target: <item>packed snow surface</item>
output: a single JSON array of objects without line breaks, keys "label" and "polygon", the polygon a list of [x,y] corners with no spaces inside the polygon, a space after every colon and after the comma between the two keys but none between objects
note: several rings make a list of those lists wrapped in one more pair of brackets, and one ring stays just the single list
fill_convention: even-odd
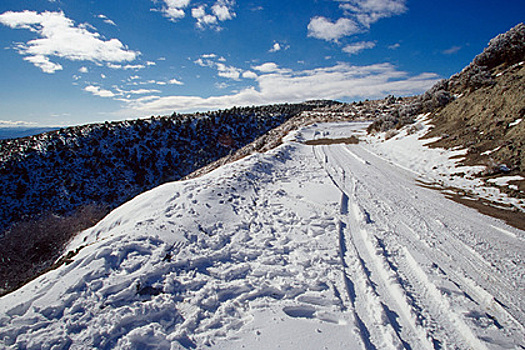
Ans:
[{"label": "packed snow surface", "polygon": [[[299,349],[517,349],[525,347],[524,263],[525,233],[445,198],[443,194],[415,184],[427,164],[419,162],[415,140],[398,141],[413,144],[407,153],[384,145],[388,142],[364,136],[365,122],[314,125],[288,136],[284,144],[271,152],[251,156],[197,179],[166,184],[141,195],[112,212],[96,226],[79,234],[67,249],[78,252],[73,261],[34,280],[20,290],[0,298],[0,346],[22,349]],[[308,147],[299,141],[326,138],[337,139],[353,135],[368,140],[356,145],[337,144]]]}]

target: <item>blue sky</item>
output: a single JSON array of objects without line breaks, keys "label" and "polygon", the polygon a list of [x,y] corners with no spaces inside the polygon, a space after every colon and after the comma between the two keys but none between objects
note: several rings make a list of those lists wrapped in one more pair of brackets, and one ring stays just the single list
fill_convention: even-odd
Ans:
[{"label": "blue sky", "polygon": [[423,92],[437,80],[458,72],[480,52],[492,37],[509,29],[525,19],[525,7],[522,0],[453,1],[361,0],[137,0],[87,1],[58,0],[1,0],[0,12],[0,126],[70,125],[184,112],[227,108],[236,105],[257,105],[325,98],[347,101],[384,97],[389,94],[409,95]]}]

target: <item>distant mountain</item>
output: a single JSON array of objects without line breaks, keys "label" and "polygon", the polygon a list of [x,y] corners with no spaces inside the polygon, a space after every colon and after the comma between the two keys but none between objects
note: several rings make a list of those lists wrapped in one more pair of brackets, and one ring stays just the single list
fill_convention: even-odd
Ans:
[{"label": "distant mountain", "polygon": [[13,139],[31,136],[37,135],[46,132],[52,131],[58,129],[51,127],[0,127],[0,139]]}]

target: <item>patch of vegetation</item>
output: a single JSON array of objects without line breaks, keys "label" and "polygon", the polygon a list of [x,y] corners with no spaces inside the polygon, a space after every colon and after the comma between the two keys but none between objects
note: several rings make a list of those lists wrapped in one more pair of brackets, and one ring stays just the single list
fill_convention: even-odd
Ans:
[{"label": "patch of vegetation", "polygon": [[72,236],[76,233],[92,226],[108,213],[106,209],[90,205],[82,207],[72,215],[63,217],[51,214],[46,215],[27,221],[16,223],[0,240],[0,271],[0,296],[18,288],[37,276],[51,269],[70,262],[76,252],[71,252],[62,259],[57,261]]}]

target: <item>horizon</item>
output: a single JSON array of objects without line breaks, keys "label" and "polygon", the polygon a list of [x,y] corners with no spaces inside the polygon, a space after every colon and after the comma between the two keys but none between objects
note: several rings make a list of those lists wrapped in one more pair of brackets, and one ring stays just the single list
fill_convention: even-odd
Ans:
[{"label": "horizon", "polygon": [[297,103],[314,99],[326,99],[344,102],[383,98],[388,95],[407,96],[421,94],[438,81],[459,72],[481,52],[492,38],[511,29],[525,18],[525,10],[519,1],[507,1],[504,6],[498,1],[432,2],[428,1],[380,0],[265,1],[236,2],[232,0],[143,0],[79,3],[63,0],[18,1],[7,0],[0,5],[0,72],[2,76],[0,99],[0,125],[4,127],[28,127],[67,126],[133,119],[176,113],[202,112],[239,106]]}]

